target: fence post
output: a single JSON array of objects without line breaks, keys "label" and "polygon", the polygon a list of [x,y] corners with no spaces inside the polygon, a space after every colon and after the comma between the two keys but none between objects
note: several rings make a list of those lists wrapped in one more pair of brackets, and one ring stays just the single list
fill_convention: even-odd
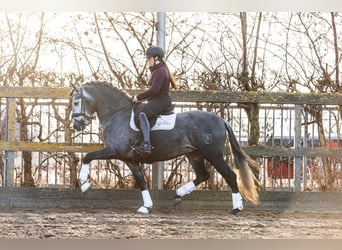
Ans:
[{"label": "fence post", "polygon": [[294,168],[295,166],[294,172],[295,170],[294,177],[295,192],[300,192],[301,190],[301,185],[300,181],[301,177],[301,166],[302,158],[299,153],[300,153],[300,148],[302,147],[301,140],[301,117],[302,105],[296,104],[295,107],[295,122],[294,124],[295,128],[295,132],[294,145],[296,153],[294,160]]},{"label": "fence post", "polygon": [[152,164],[152,189],[155,190],[161,190],[163,189],[164,173],[164,162],[156,162]]},{"label": "fence post", "polygon": [[[15,121],[15,117],[16,105],[15,98],[8,98],[6,104],[6,122],[5,137],[7,141],[11,141],[14,142],[15,140],[15,128],[16,130]],[[4,169],[3,182],[3,186],[12,187],[14,186],[14,166],[15,152],[11,151],[6,151],[5,154]]]},{"label": "fence post", "polygon": [[[152,164],[152,189],[155,190],[161,190],[163,189],[164,173],[164,162],[156,162]],[[157,24],[156,28],[157,34],[157,45],[165,50],[165,27],[166,13],[164,12],[158,12],[157,15]]]}]

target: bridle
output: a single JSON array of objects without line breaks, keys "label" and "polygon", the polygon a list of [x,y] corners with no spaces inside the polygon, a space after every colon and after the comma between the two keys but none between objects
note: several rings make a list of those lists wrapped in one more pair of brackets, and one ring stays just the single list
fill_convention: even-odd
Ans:
[{"label": "bridle", "polygon": [[83,92],[82,88],[76,89],[75,87],[74,90],[76,93],[72,93],[72,97],[78,97],[80,101],[79,106],[80,104],[80,112],[76,113],[72,113],[72,118],[83,117],[86,121],[90,122],[91,120],[95,119],[95,115],[88,115],[85,111],[83,103]]}]

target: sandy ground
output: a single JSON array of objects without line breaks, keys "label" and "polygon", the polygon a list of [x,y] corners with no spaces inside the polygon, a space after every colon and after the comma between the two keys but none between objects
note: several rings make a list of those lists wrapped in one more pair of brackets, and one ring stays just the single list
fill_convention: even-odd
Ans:
[{"label": "sandy ground", "polygon": [[330,213],[323,214],[294,212],[288,213],[283,213],[263,211],[244,211],[233,217],[223,210],[217,211],[210,210],[198,211],[192,211],[152,210],[149,215],[136,214],[134,210],[100,210],[52,209],[0,209],[0,239],[42,239],[46,238],[61,239],[342,239],[342,214]]}]

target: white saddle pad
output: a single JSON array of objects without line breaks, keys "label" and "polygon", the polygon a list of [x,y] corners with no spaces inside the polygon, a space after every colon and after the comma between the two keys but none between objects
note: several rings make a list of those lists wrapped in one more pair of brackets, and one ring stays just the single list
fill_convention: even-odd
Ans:
[{"label": "white saddle pad", "polygon": [[[151,131],[158,130],[171,130],[174,128],[177,114],[173,113],[175,114],[165,115],[159,115],[155,124],[151,129]],[[134,112],[132,111],[131,113],[130,126],[133,130],[138,131],[139,131],[139,128],[135,125],[134,118]]]}]

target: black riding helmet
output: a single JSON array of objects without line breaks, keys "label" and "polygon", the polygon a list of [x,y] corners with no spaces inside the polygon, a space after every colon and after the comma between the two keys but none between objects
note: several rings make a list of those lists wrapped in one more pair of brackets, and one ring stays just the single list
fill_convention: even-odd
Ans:
[{"label": "black riding helmet", "polygon": [[156,46],[152,46],[148,48],[146,52],[146,57],[159,57],[161,60],[164,56],[164,50],[160,47]]}]

